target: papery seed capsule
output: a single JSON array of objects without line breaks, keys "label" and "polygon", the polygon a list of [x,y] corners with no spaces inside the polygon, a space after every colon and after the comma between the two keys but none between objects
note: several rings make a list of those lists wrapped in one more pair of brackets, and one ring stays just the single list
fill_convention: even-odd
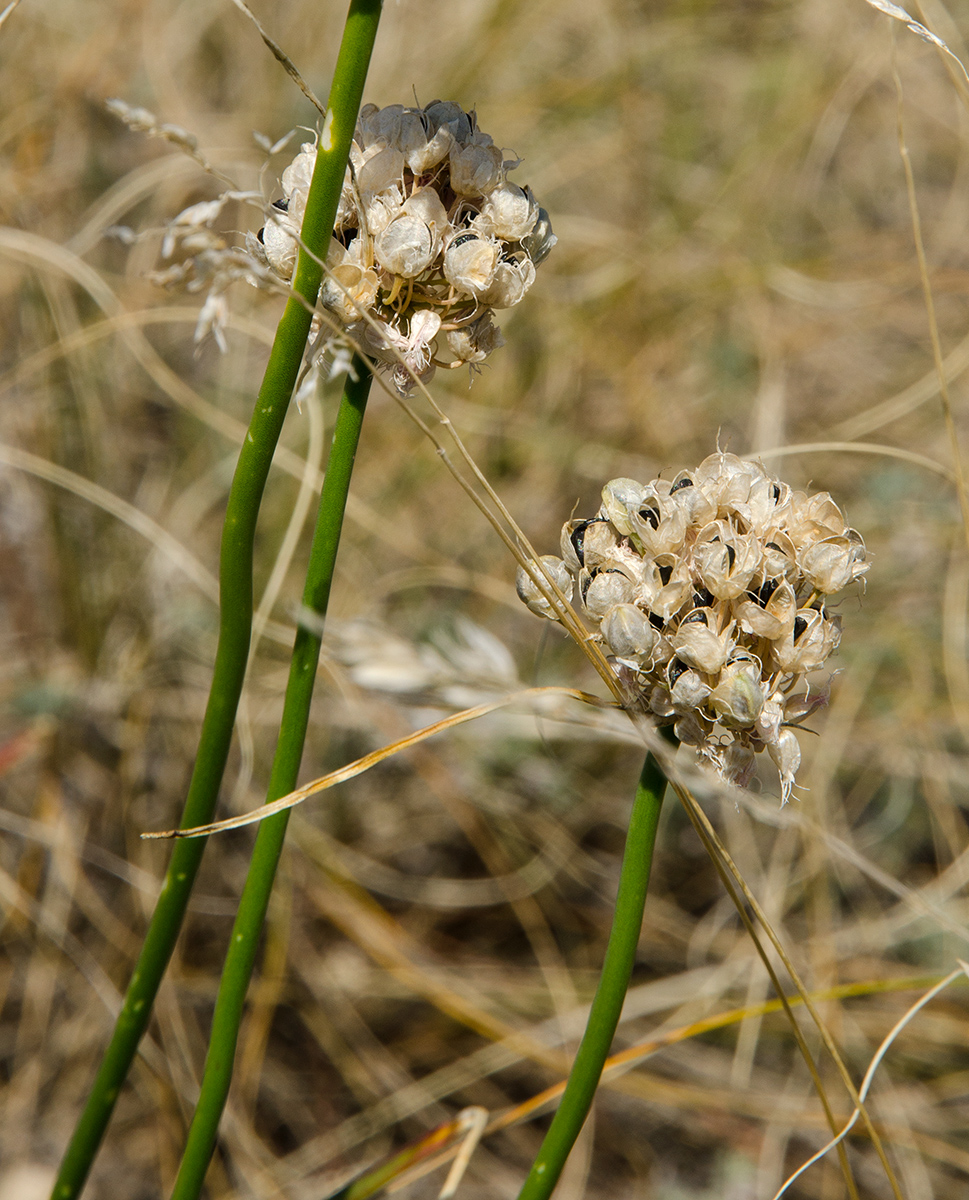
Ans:
[{"label": "papery seed capsule", "polygon": [[782,804],[787,802],[793,789],[796,773],[801,761],[801,749],[797,738],[791,729],[781,729],[776,742],[767,744],[768,752],[778,770],[781,784],[781,796]]},{"label": "papery seed capsule", "polygon": [[588,527],[599,518],[568,521],[562,528],[560,539],[560,547],[563,558],[570,570],[575,574],[584,566],[584,536]]},{"label": "papery seed capsule", "polygon": [[477,197],[487,195],[501,182],[503,173],[502,169],[503,161],[501,151],[496,147],[471,144],[461,148],[453,147],[450,154],[450,178],[451,186],[458,195]]},{"label": "papery seed capsule", "polygon": [[535,268],[530,259],[526,258],[521,261],[500,261],[497,266],[491,284],[480,297],[481,303],[496,309],[505,309],[513,307],[519,303],[535,280]]},{"label": "papery seed capsule", "polygon": [[601,514],[613,524],[620,534],[627,536],[632,532],[632,514],[637,511],[643,502],[646,488],[632,479],[620,478],[610,481],[602,489],[602,501]]},{"label": "papery seed capsule", "polygon": [[670,691],[670,697],[673,708],[677,713],[685,714],[698,708],[706,702],[711,693],[711,689],[701,678],[697,672],[688,669],[681,672],[672,684]]},{"label": "papery seed capsule", "polygon": [[753,774],[755,763],[755,755],[751,748],[739,742],[733,742],[723,750],[720,761],[721,773],[726,781],[740,787],[746,788],[749,784]]},{"label": "papery seed capsule", "polygon": [[369,104],[358,119],[358,127],[362,133],[365,147],[379,142],[383,147],[397,147],[400,137],[404,106],[398,104],[377,108]]},{"label": "papery seed capsule", "polygon": [[628,604],[635,596],[635,584],[624,572],[616,568],[611,568],[607,565],[600,569],[591,580],[583,596],[583,603],[590,616],[597,620],[601,620],[611,608],[618,604]]},{"label": "papery seed capsule", "polygon": [[826,595],[836,593],[848,585],[855,576],[855,546],[845,537],[832,537],[804,549],[799,556],[799,563],[806,578],[819,593]]},{"label": "papery seed capsule", "polygon": [[538,206],[530,189],[523,189],[505,180],[488,194],[474,223],[483,232],[507,241],[519,241],[527,236],[534,228],[538,215]]},{"label": "papery seed capsule", "polygon": [[[516,588],[520,599],[537,615],[547,617],[554,620],[558,619],[549,601],[542,592],[551,590],[541,569],[532,561],[534,572],[542,582],[542,589],[523,568],[519,568],[516,577]],[[545,555],[538,559],[568,601],[572,598],[573,580],[563,561],[555,556]]]},{"label": "papery seed capsule", "polygon": [[800,610],[795,620],[792,634],[772,643],[772,653],[775,661],[782,670],[799,674],[819,669],[840,643],[841,627],[839,616],[825,619],[816,609]]},{"label": "papery seed capsule", "polygon": [[[787,582],[779,584],[774,580],[769,580],[763,586],[756,600],[744,600],[737,604],[734,610],[741,629],[746,632],[773,640],[785,636],[792,631],[797,608],[795,593]],[[766,593],[767,601],[762,601]]]},{"label": "papery seed capsule", "polygon": [[476,321],[459,329],[450,331],[446,335],[446,341],[452,352],[459,361],[469,363],[477,363],[483,361],[495,350],[504,345],[504,340],[500,328],[493,322],[489,312]]},{"label": "papery seed capsule", "polygon": [[700,747],[706,744],[709,738],[711,729],[710,723],[702,721],[699,709],[678,718],[674,724],[674,733],[679,742],[696,747]]},{"label": "papery seed capsule", "polygon": [[692,584],[687,564],[679,562],[674,564],[666,565],[657,564],[662,585],[649,602],[650,611],[666,623],[691,600]]},{"label": "papery seed capsule", "polygon": [[316,162],[316,146],[312,143],[304,143],[301,147],[300,152],[283,172],[281,178],[281,185],[285,196],[288,200],[296,193],[301,193],[305,196],[309,189]]},{"label": "papery seed capsule", "polygon": [[435,255],[434,239],[430,230],[420,218],[405,214],[393,220],[375,240],[374,251],[377,261],[385,270],[405,278],[414,278],[428,268]]},{"label": "papery seed capsule", "polygon": [[455,140],[459,143],[463,144],[472,138],[472,125],[470,117],[457,103],[446,101],[434,101],[423,110],[430,128],[435,131],[443,126],[447,127]]},{"label": "papery seed capsule", "polygon": [[706,674],[714,674],[720,671],[734,650],[736,643],[730,635],[733,628],[733,621],[720,636],[714,630],[708,627],[705,621],[692,621],[687,616],[671,639],[671,644],[677,657],[688,665]]},{"label": "papery seed capsule", "polygon": [[500,255],[498,243],[469,232],[457,234],[448,244],[444,256],[444,274],[448,281],[458,290],[475,297],[483,295],[488,289],[494,277]]},{"label": "papery seed capsule", "polygon": [[321,302],[330,310],[334,312],[348,324],[360,319],[362,313],[368,311],[375,302],[379,285],[378,277],[373,270],[365,270],[354,264],[347,263],[333,269],[330,275],[324,279],[321,290]]},{"label": "papery seed capsule", "polygon": [[707,540],[698,542],[694,549],[694,562],[704,585],[718,598],[724,600],[735,599],[746,591],[760,563],[762,551],[754,535],[734,534],[724,522],[716,522],[717,531]]},{"label": "papery seed capsule", "polygon": [[407,214],[418,218],[428,227],[432,235],[435,255],[440,247],[442,239],[449,227],[447,212],[438,194],[433,188],[425,187],[414,191],[403,204],[402,211]]},{"label": "papery seed capsule", "polygon": [[757,721],[766,700],[765,690],[761,682],[761,669],[758,663],[746,659],[725,666],[721,675],[721,680],[710,695],[709,704],[720,722],[728,729],[749,728]]},{"label": "papery seed capsule", "polygon": [[522,239],[522,245],[534,264],[538,266],[544,261],[558,240],[552,231],[549,215],[544,208],[539,207],[535,224],[531,232]]},{"label": "papery seed capsule", "polygon": [[686,534],[687,514],[682,507],[665,499],[661,505],[659,497],[647,495],[638,511],[631,513],[632,536],[636,544],[649,556],[666,555],[680,551]]},{"label": "papery seed capsule", "polygon": [[607,646],[614,655],[621,658],[643,661],[648,659],[656,649],[659,638],[643,612],[633,604],[625,603],[617,603],[602,619],[600,629]]},{"label": "papery seed capsule", "polygon": [[371,157],[366,162],[357,172],[357,185],[362,196],[383,192],[401,179],[404,167],[404,156],[396,146],[387,146]]},{"label": "papery seed capsule", "polygon": [[267,223],[261,231],[265,257],[271,267],[279,277],[285,280],[291,279],[295,267],[298,250],[298,245],[295,235],[297,231],[291,222],[287,220],[284,224],[282,219],[278,218]]}]

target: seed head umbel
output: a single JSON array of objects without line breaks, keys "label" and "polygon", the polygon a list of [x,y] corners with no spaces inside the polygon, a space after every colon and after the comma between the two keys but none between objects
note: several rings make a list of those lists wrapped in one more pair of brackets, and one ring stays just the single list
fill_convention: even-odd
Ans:
[{"label": "seed head umbel", "polygon": [[[620,677],[660,724],[672,724],[679,740],[690,745],[726,779],[744,787],[751,779],[756,753],[767,750],[779,773],[783,802],[789,799],[802,754],[793,728],[826,700],[826,690],[807,687],[806,676],[822,667],[841,641],[841,618],[827,611],[828,598],[862,578],[868,569],[864,542],[829,494],[796,492],[755,463],[718,451],[694,470],[644,484],[625,478],[610,480],[602,490],[602,504],[595,517],[568,521],[562,529],[561,556],[542,556],[542,565],[568,599],[576,591],[583,614],[597,627],[594,634]],[[525,570],[518,575],[518,594],[534,613],[557,621],[555,609]]]},{"label": "seed head umbel", "polygon": [[[332,320],[377,361],[386,365],[402,395],[414,388],[414,377],[427,383],[438,367],[476,367],[504,342],[492,313],[518,305],[535,280],[536,270],[556,242],[548,217],[529,189],[508,181],[508,173],[517,167],[478,126],[476,116],[452,102],[435,101],[423,108],[366,106],[360,111],[326,265],[321,301]],[[274,202],[264,229],[248,243],[250,252],[284,283],[292,279],[298,250],[297,238],[316,161],[316,144],[307,142],[282,174],[282,197]]]}]

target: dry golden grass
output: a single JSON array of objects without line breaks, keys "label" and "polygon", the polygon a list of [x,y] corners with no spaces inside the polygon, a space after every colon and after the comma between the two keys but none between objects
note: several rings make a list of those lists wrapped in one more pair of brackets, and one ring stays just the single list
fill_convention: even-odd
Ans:
[{"label": "dry golden grass", "polygon": [[[561,238],[528,299],[502,322],[508,342],[469,389],[466,373],[439,374],[432,389],[537,547],[551,552],[569,512],[592,513],[603,481],[693,465],[715,447],[758,453],[793,484],[831,490],[866,539],[874,561],[865,596],[842,602],[846,631],[832,703],[803,738],[802,797],[781,812],[770,771],[747,807],[713,799],[706,808],[813,990],[870,981],[872,992],[821,1006],[856,1076],[921,989],[878,990],[879,982],[943,975],[969,952],[967,555],[899,152],[891,35],[894,31],[905,122],[957,432],[966,441],[969,106],[940,54],[859,0],[565,1],[405,0],[387,6],[366,98],[380,104],[443,96],[477,108],[484,128],[514,150]],[[0,1198],[40,1198],[74,1123],[128,974],[168,850],[137,835],[177,821],[215,648],[212,589],[222,502],[280,302],[239,287],[227,354],[191,348],[198,299],[149,285],[158,238],[126,248],[102,236],[111,224],[147,230],[218,188],[172,147],[133,135],[103,109],[115,95],[195,132],[207,157],[248,188],[260,180],[253,128],[276,138],[314,114],[231,3],[25,1],[0,29],[0,597],[4,659],[0,680]],[[577,1036],[602,954],[622,832],[642,752],[623,725],[574,709],[568,723],[496,714],[405,755],[305,806],[293,821],[209,1196],[316,1200],[356,1170],[471,1103],[499,1112],[554,1083],[561,1042]],[[315,777],[509,680],[500,645],[456,653],[476,628],[509,649],[521,681],[597,688],[578,651],[518,606],[508,554],[395,405],[375,393],[360,454],[304,774]],[[764,1200],[826,1139],[820,1108],[782,1015],[766,1015],[667,1047],[606,1091],[558,1194],[561,1200]],[[229,924],[253,839],[249,829],[211,843],[181,948],[88,1190],[94,1200],[163,1196],[177,1167]],[[682,811],[668,802],[622,1046],[771,995],[766,975]],[[964,1197],[969,1177],[969,1021],[965,989],[955,985],[913,1019],[877,1074],[872,1103],[908,1200]],[[225,813],[261,802],[288,659],[278,626],[291,626],[307,539],[303,530],[257,651],[225,792]],[[345,6],[295,2],[256,10],[317,91],[324,95]],[[539,1141],[543,1117],[484,1140],[458,1193],[463,1199],[513,1197]],[[260,539],[259,588],[265,586],[293,511],[303,521],[310,494],[282,469],[271,478]],[[335,407],[331,394],[288,418],[284,445],[315,466]],[[969,8],[926,0],[919,12],[964,60]],[[848,1144],[863,1198],[890,1195],[869,1141]],[[811,1169],[789,1194],[831,1200],[846,1193],[835,1161]],[[527,1033],[533,1057],[490,1047],[501,1028]],[[818,1054],[835,1113],[851,1111],[831,1064]],[[440,1172],[402,1194],[436,1197]]]}]

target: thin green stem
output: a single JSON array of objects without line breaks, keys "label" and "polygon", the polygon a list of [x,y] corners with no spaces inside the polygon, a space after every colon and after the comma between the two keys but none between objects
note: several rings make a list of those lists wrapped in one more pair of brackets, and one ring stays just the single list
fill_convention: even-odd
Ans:
[{"label": "thin green stem", "polygon": [[[171,1200],[194,1200],[200,1194],[217,1135],[219,1122],[229,1090],[243,1009],[288,822],[288,810],[262,821],[233,927],[215,1007],[199,1097]],[[357,357],[353,362],[358,379],[348,377],[335,428],[333,442],[325,476],[303,598],[304,607],[322,618],[326,613],[351,475],[372,376],[364,363]],[[295,789],[308,722],[321,641],[321,621],[298,626],[267,798],[273,801]]]},{"label": "thin green stem", "polygon": [[[211,821],[226,763],[245,672],[251,635],[253,546],[258,513],[272,459],[302,361],[322,274],[319,260],[325,257],[343,184],[348,155],[383,0],[352,0],[330,93],[330,103],[300,235],[310,253],[300,253],[293,285],[295,294],[282,315],[229,494],[220,553],[220,629],[210,694],[201,730],[198,753],[181,820],[182,828]],[[51,1200],[73,1200],[82,1190],[150,1016],[154,999],[177,940],[206,841],[186,840],[175,843],[165,880],[108,1046],[54,1183]]]},{"label": "thin green stem", "polygon": [[611,1046],[629,984],[640,934],[658,821],[667,780],[656,758],[648,754],[639,780],[627,834],[613,920],[600,979],[583,1036],[559,1106],[519,1196],[519,1200],[544,1200],[551,1195],[592,1105],[604,1065]]}]

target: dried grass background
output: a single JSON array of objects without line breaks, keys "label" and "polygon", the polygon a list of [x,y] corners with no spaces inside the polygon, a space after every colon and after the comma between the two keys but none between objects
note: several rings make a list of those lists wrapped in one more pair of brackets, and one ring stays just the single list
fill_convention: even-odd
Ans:
[{"label": "dried grass background", "polygon": [[[867,540],[873,561],[865,597],[842,602],[846,633],[831,705],[804,736],[801,798],[781,812],[769,771],[747,807],[714,800],[706,806],[812,988],[940,975],[969,953],[967,561],[899,155],[890,21],[858,0],[594,1],[402,0],[386,8],[366,97],[379,104],[445,97],[477,108],[482,126],[525,160],[514,178],[532,185],[561,237],[530,296],[502,322],[508,342],[469,389],[467,373],[438,374],[432,389],[537,547],[552,552],[569,513],[592,514],[604,480],[689,467],[716,448],[758,453],[793,485],[830,489]],[[159,238],[127,248],[102,236],[109,225],[153,228],[218,187],[172,147],[131,134],[104,110],[114,95],[195,132],[207,157],[244,186],[258,186],[263,160],[251,130],[276,138],[315,117],[237,9],[222,0],[25,0],[0,30],[0,704],[0,1198],[42,1198],[83,1101],[166,862],[167,848],[137,834],[176,823],[193,758],[214,648],[213,576],[223,500],[280,301],[237,287],[227,355],[191,345],[199,299],[151,286]],[[571,708],[558,720],[496,715],[435,741],[303,806],[291,828],[209,1196],[310,1200],[469,1103],[500,1112],[559,1078],[548,1066],[491,1050],[481,1022],[522,1030],[554,1047],[578,1034],[602,956],[623,833],[642,753],[622,723]],[[579,652],[517,604],[508,555],[395,404],[375,392],[360,453],[303,777],[317,776],[449,710],[523,681],[597,688]],[[663,1050],[604,1093],[557,1197],[764,1200],[826,1138],[821,1110],[781,1015],[735,1025]],[[213,839],[149,1039],[121,1101],[87,1195],[132,1200],[167,1194],[191,1110],[222,956],[253,835],[248,830]],[[637,970],[619,1041],[623,1045],[771,995],[765,973],[682,811],[667,802]],[[906,127],[957,426],[966,445],[969,349],[969,111],[943,58],[896,25]],[[872,1097],[908,1200],[965,1196],[969,1177],[969,1010],[957,985],[919,1015],[889,1053]],[[271,476],[260,533],[259,589],[268,583],[287,528],[296,545],[254,662],[222,812],[254,807],[263,797],[308,533],[301,525],[337,398],[329,391],[288,418],[286,469]],[[255,11],[324,96],[345,6],[296,1]],[[919,989],[871,993],[821,1006],[857,1076]],[[468,1200],[515,1197],[547,1117],[485,1140],[458,1194]],[[917,12],[965,59],[969,5],[930,2]],[[864,1198],[890,1195],[869,1142],[858,1136],[848,1149]],[[846,1193],[835,1163],[810,1170],[790,1194],[832,1200]],[[839,1117],[851,1108],[827,1061],[822,1071]],[[440,1172],[400,1194],[435,1197]],[[286,154],[262,175],[270,196]],[[259,220],[240,208],[226,228]]]}]

